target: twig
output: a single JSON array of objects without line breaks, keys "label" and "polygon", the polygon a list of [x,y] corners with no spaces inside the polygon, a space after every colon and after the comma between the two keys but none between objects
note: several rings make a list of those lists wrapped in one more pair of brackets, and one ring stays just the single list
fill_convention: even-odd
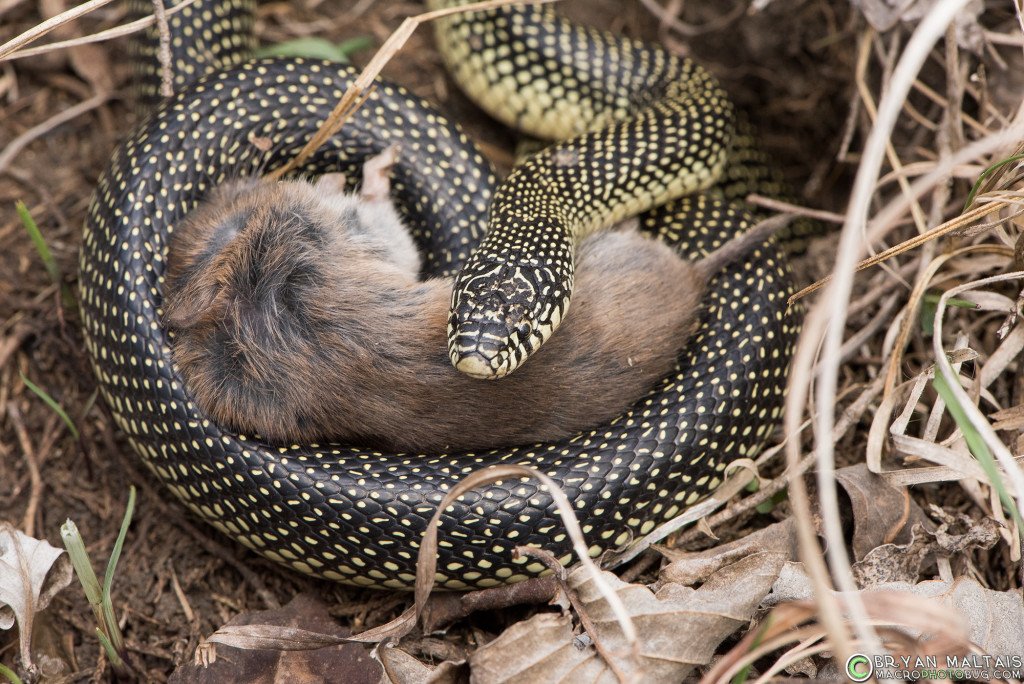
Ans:
[{"label": "twig", "polygon": [[437,631],[460,619],[478,611],[491,611],[524,604],[537,604],[551,601],[559,591],[559,585],[554,574],[542,577],[532,578],[518,583],[474,591],[463,594],[451,592],[433,594],[422,616],[425,631],[429,633]]},{"label": "twig", "polygon": [[36,459],[36,454],[23,421],[22,415],[15,402],[11,401],[8,405],[7,411],[20,443],[30,475],[30,494],[21,525],[21,530],[30,537],[34,536],[34,527],[35,519],[42,492],[42,480],[38,463]]},{"label": "twig", "polygon": [[[560,564],[553,554],[543,549],[525,546],[518,546],[515,550],[516,554],[536,558],[552,571],[563,592],[576,612],[585,632],[590,635],[591,641],[598,653],[612,670],[620,682],[628,682],[632,679],[619,667],[599,636],[592,619],[581,601],[577,592],[567,584],[567,571]],[[634,673],[633,678],[638,678],[642,674],[638,671]]]},{"label": "twig", "polygon": [[170,43],[171,39],[167,16],[162,0],[152,0],[153,16],[157,26],[159,39],[157,55],[161,73],[160,96],[168,98],[173,97],[173,67],[171,59]]},{"label": "twig", "polygon": [[32,329],[29,325],[22,323],[16,324],[13,330],[6,338],[0,339],[0,369],[5,365],[10,357],[32,333]]},{"label": "twig", "polygon": [[832,212],[805,207],[776,199],[756,194],[750,194],[744,199],[751,204],[775,211],[784,212],[832,223],[842,224],[845,220],[845,216]]},{"label": "twig", "polygon": [[639,644],[636,631],[628,612],[617,593],[610,588],[601,575],[601,571],[590,557],[588,548],[572,506],[565,494],[549,476],[532,468],[516,465],[492,466],[473,472],[457,483],[440,503],[425,532],[420,545],[416,579],[414,613],[419,614],[435,581],[437,539],[439,522],[447,507],[460,496],[472,489],[494,481],[527,478],[540,480],[556,504],[558,512],[578,558],[588,570],[596,587],[607,602],[623,631],[623,635],[630,647],[630,654],[640,670]]}]

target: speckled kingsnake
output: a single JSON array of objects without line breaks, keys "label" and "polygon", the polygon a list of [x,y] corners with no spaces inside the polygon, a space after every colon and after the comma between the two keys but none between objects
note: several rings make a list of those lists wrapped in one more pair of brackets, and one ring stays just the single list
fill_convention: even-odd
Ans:
[{"label": "speckled kingsnake", "polygon": [[[295,154],[355,76],[350,67],[301,59],[274,59],[226,65],[159,105],[116,151],[90,204],[81,253],[80,285],[86,344],[104,396],[139,456],[197,515],[263,555],[310,574],[363,585],[410,586],[420,534],[450,484],[465,473],[490,464],[520,463],[537,467],[559,481],[578,509],[593,553],[619,545],[671,517],[715,487],[730,460],[755,454],[772,425],[781,401],[796,322],[785,314],[788,279],[785,267],[771,244],[723,273],[709,286],[708,308],[698,333],[680,359],[680,370],[611,424],[561,443],[479,454],[434,456],[380,454],[349,447],[304,445],[279,448],[221,430],[193,406],[174,366],[159,316],[167,232],[211,187],[227,178],[273,169]],[[434,273],[454,273],[480,238],[494,183],[490,167],[458,129],[420,100],[382,82],[356,115],[305,167],[304,174],[340,169],[355,178],[363,159],[397,140],[402,150],[392,185]],[[547,493],[532,482],[507,482],[478,489],[461,499],[442,518],[438,584],[453,588],[489,586],[539,573],[540,565],[510,559],[513,545],[541,544],[567,562],[570,548]],[[688,197],[644,215],[643,225],[679,241],[686,256],[694,259],[747,225],[746,214],[726,203],[761,164],[753,149],[734,145],[724,179],[713,193]],[[248,28],[242,3],[227,3],[228,15],[196,5],[176,15],[171,31],[188,36],[191,53],[222,58],[225,46]],[[543,65],[525,41],[497,48],[498,69],[513,75]],[[652,48],[588,33],[594,53],[606,61],[617,43],[640,55]],[[685,133],[658,128],[655,138],[630,140],[628,147],[654,154],[665,137]],[[536,31],[534,11],[515,9],[494,15]],[[575,89],[565,80],[565,92],[548,94],[592,103],[596,93]],[[562,147],[584,161],[594,150]]]}]

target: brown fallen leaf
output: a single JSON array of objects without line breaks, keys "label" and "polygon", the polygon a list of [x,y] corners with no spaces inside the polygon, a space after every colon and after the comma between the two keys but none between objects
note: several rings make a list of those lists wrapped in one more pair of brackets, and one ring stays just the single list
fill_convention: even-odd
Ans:
[{"label": "brown fallen leaf", "polygon": [[599,656],[589,640],[599,639],[608,653],[617,654],[615,665],[629,680],[653,684],[681,681],[695,666],[709,663],[721,641],[747,623],[762,599],[766,595],[785,561],[781,553],[758,553],[718,570],[697,590],[675,584],[664,584],[656,593],[644,586],[624,583],[611,573],[601,573],[627,608],[638,634],[641,662],[631,662],[623,630],[587,572],[578,569],[570,573],[568,585],[576,591],[594,627],[594,634],[575,635],[569,617],[544,613],[517,624],[469,657],[473,681],[482,684],[543,684],[559,682],[618,683],[614,670]]},{"label": "brown fallen leaf", "polygon": [[685,552],[668,548],[654,547],[673,562],[661,570],[660,580],[687,586],[705,581],[713,573],[743,558],[757,553],[770,552],[781,554],[785,560],[797,561],[796,521],[792,518],[788,518],[734,541],[700,552]]},{"label": "brown fallen leaf", "polygon": [[[910,530],[915,523],[920,523],[930,528],[934,527],[910,496],[905,486],[893,486],[877,475],[870,472],[866,465],[859,464],[839,469],[834,476],[850,504],[848,515],[851,519],[853,531],[851,545],[854,557],[859,560],[873,549],[883,544],[894,543],[909,543],[911,539]],[[819,510],[816,495],[813,500],[815,510]]]},{"label": "brown fallen leaf", "polygon": [[915,526],[913,538],[910,543],[901,545],[893,544],[884,544],[873,549],[850,567],[856,586],[863,588],[894,582],[913,582],[919,578],[921,567],[926,558],[934,548],[934,542],[920,526]]},{"label": "brown fallen leaf", "polygon": [[179,667],[168,680],[170,684],[243,684],[318,684],[332,682],[340,684],[375,684],[380,681],[382,669],[362,644],[337,644],[350,633],[331,620],[324,606],[312,597],[301,594],[281,609],[239,614],[223,627],[225,636],[216,646],[216,658],[206,658],[207,664],[190,663]]},{"label": "brown fallen leaf", "polygon": [[99,94],[111,94],[115,88],[116,79],[113,68],[108,56],[108,51],[96,45],[87,44],[78,46],[69,50],[71,63],[76,73],[89,83],[94,93]]},{"label": "brown fallen leaf", "polygon": [[999,533],[1000,525],[996,520],[986,517],[979,520],[975,520],[964,514],[950,515],[937,506],[931,504],[930,509],[932,515],[941,521],[941,525],[934,532],[934,539],[941,552],[950,556],[973,548],[990,549],[998,542],[1000,537]]},{"label": "brown fallen leaf", "polygon": [[[975,521],[965,516],[954,518],[932,505],[932,514],[944,522],[935,531],[928,531],[921,525],[914,525],[912,540],[906,544],[885,544],[872,549],[863,559],[852,565],[853,577],[858,586],[863,588],[893,582],[917,582],[922,565],[929,556],[949,557],[974,548],[989,549],[999,541],[998,523],[990,518]],[[950,533],[950,527],[963,531],[963,533]]]},{"label": "brown fallen leaf", "polygon": [[454,662],[446,661],[434,666],[426,665],[399,648],[382,645],[375,649],[374,653],[384,668],[385,674],[380,684],[457,684],[468,680],[468,667],[464,661]]},{"label": "brown fallen leaf", "polygon": [[[908,546],[912,540],[911,527],[915,523],[934,528],[921,509],[909,496],[905,487],[894,487],[872,473],[863,464],[837,470],[836,478],[849,502],[847,516],[852,518],[853,537],[852,544],[855,558],[863,559],[884,545],[890,554],[895,549],[902,549],[899,560],[906,563],[904,574],[887,574],[874,569],[876,579],[873,583],[903,579],[916,580],[921,557],[910,555],[907,548],[895,546],[894,541]],[[764,528],[735,541],[701,552],[691,553],[660,547],[655,547],[672,562],[662,570],[662,580],[688,585],[701,582],[711,573],[752,553],[767,551],[782,553],[786,560],[797,561],[797,549],[794,519],[788,519]],[[871,563],[877,563],[882,552],[876,552]]]}]

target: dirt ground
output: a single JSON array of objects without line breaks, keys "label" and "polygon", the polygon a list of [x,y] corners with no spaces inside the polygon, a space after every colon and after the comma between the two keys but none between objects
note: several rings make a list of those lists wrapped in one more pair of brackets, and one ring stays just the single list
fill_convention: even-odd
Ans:
[{"label": "dirt ground", "polygon": [[[355,589],[296,576],[251,553],[191,518],[138,462],[100,398],[93,402],[96,387],[83,348],[77,320],[61,306],[60,289],[52,283],[13,209],[22,200],[34,216],[66,282],[74,289],[82,223],[91,191],[112,150],[134,121],[124,38],[72,53],[68,51],[0,64],[0,149],[56,114],[105,92],[100,104],[34,139],[0,170],[0,519],[60,547],[59,526],[70,517],[83,532],[97,569],[103,568],[121,523],[130,484],[140,490],[134,521],[117,571],[113,598],[141,681],[163,682],[178,665],[191,659],[199,640],[240,612],[265,609],[305,591],[318,597],[337,621],[355,631],[379,624],[402,612],[410,598],[405,594]],[[750,113],[766,148],[784,172],[802,205],[844,212],[865,128],[864,108],[857,108],[856,61],[866,22],[847,3],[818,0],[766,3],[763,11],[746,2],[671,2],[689,36],[669,29],[638,0],[566,0],[565,11],[595,25],[640,38],[658,40],[703,62],[721,79],[738,104]],[[356,53],[352,60],[361,66],[404,17],[421,10],[415,2],[334,0],[325,2],[267,3],[260,7],[258,29],[263,45],[300,35],[317,35],[335,41],[368,36],[374,47]],[[462,123],[499,165],[508,168],[515,135],[495,124],[467,101],[446,77],[428,32],[420,31],[382,74],[432,101]],[[92,615],[76,583],[57,596],[38,629],[72,670],[63,682],[102,681],[111,676],[97,643]],[[38,23],[51,3],[0,1],[0,43]],[[481,633],[495,633],[524,613],[512,610],[472,617],[449,631],[448,640],[465,644]],[[1019,58],[1020,47],[1000,45],[969,63],[989,66],[995,97],[1021,100],[1021,91],[1012,79],[999,86],[997,62]],[[1019,587],[1018,571],[1006,553],[993,552],[981,573],[993,587]],[[69,35],[87,34],[122,22],[122,9],[115,3],[68,27]],[[932,485],[923,491],[930,502],[976,514],[972,501],[952,485]],[[834,235],[823,238],[800,268],[804,274],[825,272],[836,248]],[[77,441],[56,414],[24,385],[22,375],[44,389],[66,409],[81,433]],[[906,116],[896,131],[906,137],[899,150],[927,147],[933,133]],[[861,461],[870,415],[841,442],[841,456],[851,462]],[[881,354],[866,347],[842,379],[850,389],[870,380],[866,359]],[[1012,24],[1012,11],[995,3],[983,19],[993,32]],[[932,62],[920,78],[943,89],[942,65]],[[0,663],[13,664],[16,640],[0,637]],[[884,71],[873,61],[864,80],[876,89]],[[857,312],[850,330],[876,312],[870,309]],[[905,41],[908,31],[898,24],[889,35]],[[962,197],[968,185],[961,180],[953,191]],[[925,103],[920,103],[921,118],[933,116]]]}]

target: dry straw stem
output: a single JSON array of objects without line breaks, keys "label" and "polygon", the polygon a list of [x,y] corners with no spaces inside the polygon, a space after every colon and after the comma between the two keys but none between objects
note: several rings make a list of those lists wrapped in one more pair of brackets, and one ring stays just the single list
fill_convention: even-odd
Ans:
[{"label": "dry straw stem", "polygon": [[113,1],[111,0],[90,0],[90,1],[59,14],[41,23],[4,44],[0,49],[0,59],[13,52],[22,46],[27,45],[53,30]]},{"label": "dry straw stem", "polygon": [[[62,25],[71,22],[113,0],[93,0],[61,13],[16,37],[0,47],[0,61],[14,60],[66,49],[86,44],[104,41],[135,33],[155,23],[155,18],[151,15],[120,26],[90,35],[33,48],[19,49],[33,42],[47,33]],[[170,16],[192,4],[197,0],[182,0],[166,10],[166,15]]]},{"label": "dry straw stem", "polygon": [[[836,403],[842,343],[855,265],[860,256],[862,239],[883,160],[891,149],[890,136],[917,75],[935,44],[968,0],[951,0],[936,4],[916,28],[886,84],[860,163],[838,248],[833,280],[821,301],[809,314],[792,366],[786,416],[787,460],[790,468],[796,468],[800,460],[799,441],[795,437],[804,404],[815,381],[815,404],[818,409],[814,417],[815,450],[818,456],[817,481],[824,517],[822,523],[825,538],[842,539],[843,535],[839,520],[832,435],[835,421],[831,409]],[[854,652],[837,602],[830,592],[831,586],[808,512],[806,492],[802,481],[798,477],[792,481],[791,493],[800,532],[801,555],[813,579],[823,621],[842,662]],[[849,610],[859,642],[871,652],[881,652],[876,636],[867,623],[864,607],[856,593],[844,544],[829,544],[827,551],[834,580],[839,588],[850,595]],[[871,99],[862,92],[862,101],[870,108]],[[889,163],[895,168],[901,167],[891,154]],[[814,362],[820,348],[820,359],[816,368]]]},{"label": "dry straw stem", "polygon": [[[861,261],[854,266],[854,273],[879,264],[895,256],[909,251],[941,236],[964,230],[982,218],[1006,208],[1020,203],[1024,198],[1024,193],[1006,191],[989,193],[977,199],[981,204],[954,218],[909,239]],[[831,282],[834,276],[830,275],[804,288],[791,296],[789,300],[790,305]],[[999,136],[1000,140],[1007,136]]]},{"label": "dry straw stem", "polygon": [[[317,132],[293,160],[265,176],[265,180],[270,181],[276,180],[298,167],[330,138],[339,131],[344,124],[367,99],[372,91],[373,82],[378,76],[383,68],[397,52],[401,50],[407,40],[422,23],[458,13],[482,11],[510,4],[508,0],[490,0],[462,6],[427,12],[408,18],[392,33],[344,94],[329,116],[321,125]],[[524,4],[545,4],[556,0],[529,0]]]}]

